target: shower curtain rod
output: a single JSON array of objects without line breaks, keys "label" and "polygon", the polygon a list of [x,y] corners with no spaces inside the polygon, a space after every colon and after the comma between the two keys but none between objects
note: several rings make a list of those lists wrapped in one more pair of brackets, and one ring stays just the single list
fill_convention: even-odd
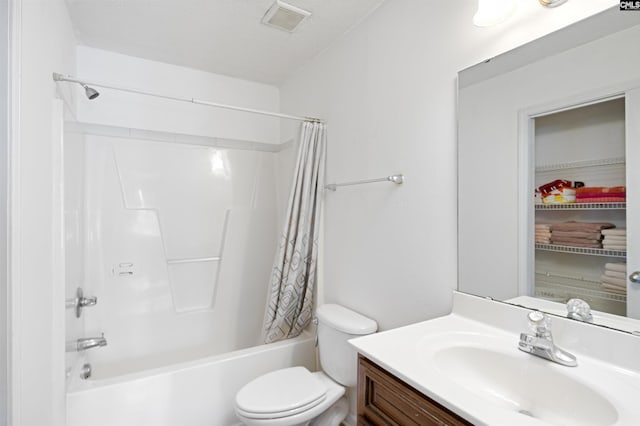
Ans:
[{"label": "shower curtain rod", "polygon": [[323,123],[325,121],[319,118],[298,116],[273,112],[218,103],[192,98],[183,98],[166,95],[134,89],[117,86],[105,83],[83,80],[77,78],[69,75],[64,75],[53,72],[53,80],[57,82],[62,81],[77,83],[86,86],[93,86],[143,95],[165,99],[190,103],[214,107],[227,109],[255,114],[271,116],[285,119]]}]

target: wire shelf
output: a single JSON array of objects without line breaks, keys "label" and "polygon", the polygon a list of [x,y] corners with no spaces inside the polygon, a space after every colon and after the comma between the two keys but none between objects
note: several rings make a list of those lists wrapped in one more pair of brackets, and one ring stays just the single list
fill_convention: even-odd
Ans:
[{"label": "wire shelf", "polygon": [[626,258],[626,251],[622,250],[615,250],[595,248],[590,248],[567,246],[557,245],[551,244],[535,243],[535,249],[539,250],[555,252],[561,252],[575,254],[610,257]]},{"label": "wire shelf", "polygon": [[588,160],[576,162],[560,163],[556,164],[542,165],[536,167],[534,171],[538,172],[551,171],[556,170],[569,169],[589,167],[599,166],[603,166],[625,164],[626,160],[625,157],[615,157],[611,158],[607,158],[594,160]]},{"label": "wire shelf", "polygon": [[576,203],[554,204],[535,204],[535,210],[622,210],[626,209],[626,202],[609,202],[605,203]]},{"label": "wire shelf", "polygon": [[561,300],[565,301],[573,297],[578,297],[590,299],[595,299],[618,303],[622,304],[626,304],[626,294],[607,291],[600,286],[600,282],[587,279],[580,277],[571,277],[541,272],[536,272],[535,275],[536,282],[535,287],[535,295],[539,297],[543,297],[548,299]]}]

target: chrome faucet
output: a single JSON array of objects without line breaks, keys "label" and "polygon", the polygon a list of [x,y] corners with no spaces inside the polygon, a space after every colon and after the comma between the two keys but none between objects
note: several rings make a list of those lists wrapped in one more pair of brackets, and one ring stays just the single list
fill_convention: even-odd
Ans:
[{"label": "chrome faucet", "polygon": [[575,356],[561,349],[554,344],[551,332],[551,326],[549,317],[545,314],[539,311],[533,311],[528,314],[529,325],[534,334],[521,333],[518,348],[523,351],[539,357],[544,358],[559,364],[572,367],[577,366],[577,361]]},{"label": "chrome faucet", "polygon": [[107,341],[104,337],[104,334],[100,337],[81,338],[76,340],[74,348],[73,342],[71,342],[71,347],[67,350],[83,351],[91,348],[98,347],[102,347],[107,345]]},{"label": "chrome faucet", "polygon": [[582,299],[572,298],[567,303],[567,317],[573,319],[585,322],[592,322],[593,318],[589,304]]}]

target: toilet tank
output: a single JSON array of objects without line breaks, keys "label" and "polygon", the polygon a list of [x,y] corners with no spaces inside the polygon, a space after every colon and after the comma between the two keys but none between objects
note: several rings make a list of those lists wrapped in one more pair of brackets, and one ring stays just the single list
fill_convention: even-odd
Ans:
[{"label": "toilet tank", "polygon": [[340,305],[334,304],[326,304],[318,307],[316,312],[318,321],[317,331],[318,335],[318,347],[320,364],[323,371],[335,381],[347,387],[354,387],[357,382],[357,352],[348,342],[349,339],[373,333],[377,330],[377,323],[373,320]]}]

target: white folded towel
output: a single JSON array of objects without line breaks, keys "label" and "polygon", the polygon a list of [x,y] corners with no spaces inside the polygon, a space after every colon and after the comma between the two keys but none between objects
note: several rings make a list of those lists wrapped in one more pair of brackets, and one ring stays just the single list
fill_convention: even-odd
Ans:
[{"label": "white folded towel", "polygon": [[625,237],[621,236],[605,236],[603,240],[603,241],[614,242],[622,242],[626,243],[627,239],[625,235]]},{"label": "white folded towel", "polygon": [[626,288],[626,279],[623,279],[612,277],[605,275],[601,275],[601,282],[604,284],[615,285],[617,286]]},{"label": "white folded towel", "polygon": [[606,263],[605,265],[605,269],[608,270],[613,271],[622,272],[626,274],[626,263],[620,262],[614,262],[610,263]]},{"label": "white folded towel", "polygon": [[621,288],[617,286],[610,285],[605,283],[602,283],[601,286],[603,288],[616,293],[622,294],[626,294],[626,288]]},{"label": "white folded towel", "polygon": [[624,228],[612,228],[610,229],[602,229],[601,233],[606,236],[610,235],[615,236],[626,236],[626,229]]},{"label": "white folded towel", "polygon": [[605,268],[605,273],[603,274],[609,277],[622,279],[626,281],[626,277],[627,279],[626,273],[622,272],[606,270]]},{"label": "white folded towel", "polygon": [[605,242],[604,241],[602,245],[604,249],[617,250],[621,250],[626,251],[626,245],[624,244],[608,244]]}]

